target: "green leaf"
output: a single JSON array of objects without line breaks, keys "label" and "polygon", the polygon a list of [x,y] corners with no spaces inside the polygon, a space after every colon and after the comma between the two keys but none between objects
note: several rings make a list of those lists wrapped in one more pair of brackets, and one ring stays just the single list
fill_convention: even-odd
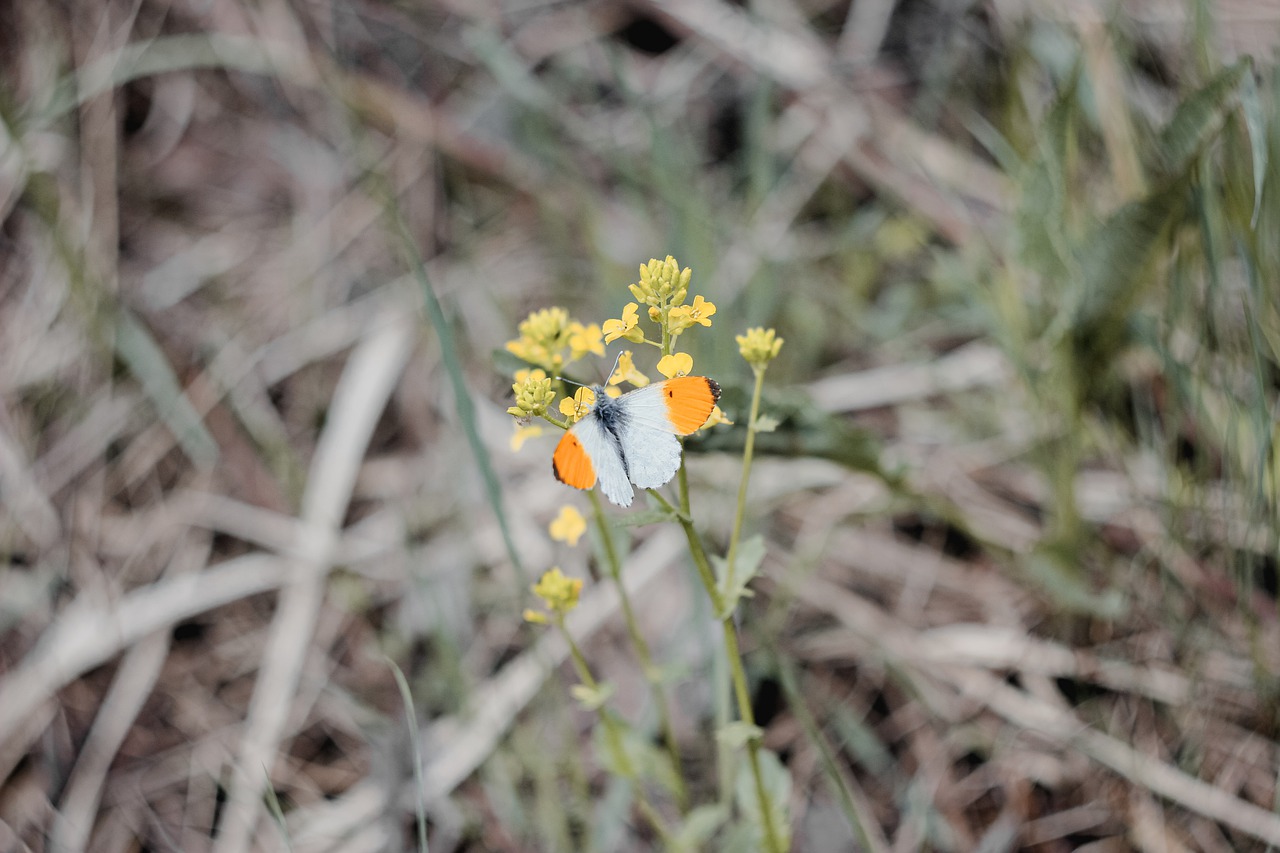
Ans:
[{"label": "green leaf", "polygon": [[716,805],[704,805],[693,809],[684,819],[671,840],[671,849],[680,853],[695,853],[706,849],[708,843],[728,818],[728,808]]},{"label": "green leaf", "polygon": [[[791,792],[791,777],[776,755],[771,750],[759,749],[758,757],[772,825],[775,832],[782,841],[782,849],[790,850],[790,825],[789,804]],[[764,826],[758,793],[750,763],[742,760],[739,764],[735,787],[737,803],[757,842],[751,849],[762,850],[767,849],[764,839]]]},{"label": "green leaf", "polygon": [[1077,120],[1081,104],[1078,67],[1071,73],[1047,114],[1038,125],[1032,158],[1018,183],[1021,188],[1018,206],[1013,220],[1016,250],[1020,263],[1035,270],[1048,280],[1062,280],[1069,276],[1067,239],[1071,218],[1069,214]]},{"label": "green leaf", "polygon": [[[804,392],[771,389],[766,387],[764,404],[777,424],[773,431],[756,433],[755,456],[802,457],[825,458],[852,469],[871,473],[891,483],[898,479],[881,468],[879,441],[868,431],[854,425],[846,418],[822,412]],[[712,429],[696,434],[685,440],[685,453],[720,452],[742,455],[747,430],[735,429]],[[749,394],[743,388],[724,386],[720,404],[723,410],[735,419],[745,419],[750,407]]]},{"label": "green leaf", "polygon": [[615,714],[610,714],[607,721],[597,726],[595,734],[597,755],[607,771],[622,778],[654,782],[669,792],[674,793],[681,788],[669,755]]},{"label": "green leaf", "polygon": [[1036,584],[1057,607],[1066,611],[1112,620],[1122,617],[1129,609],[1124,593],[1117,589],[1104,590],[1100,593],[1093,592],[1078,564],[1078,556],[1070,546],[1059,546],[1049,543],[1039,547],[1026,559],[1025,568],[1029,580]]},{"label": "green leaf", "polygon": [[742,721],[733,721],[718,728],[715,735],[717,742],[730,749],[739,749],[752,741],[757,741],[763,736],[763,730],[758,726]]},{"label": "green leaf", "polygon": [[726,560],[718,557],[711,558],[716,570],[721,595],[722,607],[716,614],[716,619],[723,620],[735,611],[741,599],[754,595],[747,587],[758,574],[766,552],[763,537],[757,534],[741,542],[735,556],[735,567],[732,578],[728,577]]},{"label": "green leaf", "polygon": [[1256,228],[1261,209],[1262,194],[1269,158],[1265,120],[1256,82],[1252,73],[1245,76],[1240,92],[1241,109],[1249,135],[1251,148],[1254,185],[1254,204],[1250,222],[1250,228]]},{"label": "green leaf", "polygon": [[1155,259],[1165,245],[1170,225],[1180,217],[1185,206],[1187,193],[1183,183],[1179,182],[1141,200],[1125,205],[1097,227],[1078,247],[1081,289],[1081,295],[1072,324],[1070,341],[1082,388],[1095,383],[1097,377],[1106,373],[1131,336],[1129,321],[1131,310],[1143,292],[1156,278],[1151,274]]},{"label": "green leaf", "polygon": [[1252,82],[1252,61],[1246,57],[1222,72],[1180,104],[1173,117],[1160,134],[1158,145],[1159,171],[1168,178],[1182,175],[1193,165],[1204,147],[1220,133],[1230,113],[1240,105],[1246,80]]},{"label": "green leaf", "polygon": [[637,527],[677,520],[676,514],[664,507],[649,509],[611,518],[611,526],[618,528],[626,528]]},{"label": "green leaf", "polygon": [[677,661],[658,665],[651,665],[645,672],[645,676],[651,683],[660,684],[671,684],[682,680],[689,676],[691,670],[689,664]]},{"label": "green leaf", "polygon": [[772,416],[764,414],[759,414],[755,421],[755,431],[758,433],[770,433],[775,431],[781,423],[778,419]]},{"label": "green leaf", "polygon": [[603,707],[615,692],[615,688],[612,684],[606,682],[598,684],[595,688],[580,684],[572,685],[570,692],[574,699],[580,703],[584,709],[594,712]]}]

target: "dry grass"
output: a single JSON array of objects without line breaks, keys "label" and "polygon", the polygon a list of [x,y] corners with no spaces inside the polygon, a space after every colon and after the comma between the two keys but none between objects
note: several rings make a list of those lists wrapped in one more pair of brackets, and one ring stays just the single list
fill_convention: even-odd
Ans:
[{"label": "dry grass", "polygon": [[[648,849],[628,793],[589,759],[587,721],[563,697],[564,646],[519,622],[530,575],[555,563],[585,575],[589,557],[548,541],[544,526],[570,496],[548,473],[546,446],[508,451],[507,380],[492,359],[528,309],[558,302],[593,320],[617,314],[638,262],[670,252],[694,267],[696,289],[718,302],[721,342],[696,354],[729,391],[745,382],[729,334],[747,323],[776,323],[789,345],[771,378],[790,417],[753,476],[752,506],[770,548],[764,578],[740,622],[766,741],[788,764],[797,850],[1261,850],[1280,845],[1280,653],[1271,443],[1275,358],[1221,343],[1243,338],[1253,315],[1197,278],[1131,310],[1169,321],[1171,347],[1133,347],[1117,360],[1132,411],[1099,406],[1073,422],[1036,378],[1045,352],[1019,343],[995,280],[1035,305],[1053,304],[1053,286],[1010,248],[1028,178],[987,147],[1010,104],[1044,102],[1035,67],[1073,43],[1096,94],[1095,209],[1106,214],[1143,190],[1139,134],[1166,121],[1207,55],[1222,63],[1280,33],[1276,4],[1225,4],[1213,41],[1174,6],[1147,2],[1110,17],[1084,4],[997,2],[965,11],[875,0],[756,3],[752,15],[719,0],[565,3],[339,3],[220,0],[16,0],[0,15],[0,850],[372,850],[412,848],[414,807],[426,803],[432,850]],[[714,633],[684,569],[675,529],[640,528],[625,570],[661,659],[682,664],[676,721],[695,794],[714,798]],[[627,652],[613,591],[591,588],[573,623],[628,719],[653,723],[644,684]],[[722,542],[731,518],[733,455],[703,451],[691,465],[700,525]],[[1080,516],[1070,578],[1059,577],[1063,488]],[[408,677],[422,746],[414,756],[389,657]],[[1051,457],[1067,431],[1078,435],[1065,487]],[[455,336],[428,322],[424,280]],[[848,467],[865,443],[877,464]],[[1247,289],[1233,266],[1222,292]]]}]

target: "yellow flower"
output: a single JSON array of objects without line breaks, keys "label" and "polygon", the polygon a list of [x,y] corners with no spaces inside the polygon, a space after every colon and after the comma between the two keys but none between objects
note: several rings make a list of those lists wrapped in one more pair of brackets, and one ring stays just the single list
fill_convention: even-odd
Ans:
[{"label": "yellow flower", "polygon": [[541,426],[537,425],[529,425],[525,426],[518,426],[510,439],[510,448],[512,452],[518,452],[529,438],[537,437],[543,434],[543,430]]},{"label": "yellow flower", "polygon": [[671,309],[669,315],[669,329],[672,334],[678,334],[693,325],[698,324],[708,327],[712,325],[710,317],[716,313],[716,306],[698,294],[690,306],[679,305]]},{"label": "yellow flower", "polygon": [[762,369],[777,356],[784,341],[776,336],[775,329],[749,328],[744,335],[735,336],[742,356],[756,371]]},{"label": "yellow flower", "polygon": [[666,305],[681,305],[686,297],[692,269],[686,268],[682,271],[675,259],[669,254],[663,262],[653,259],[640,267],[640,281],[629,286],[630,291],[637,301],[651,306]]},{"label": "yellow flower", "polygon": [[589,354],[600,356],[605,354],[601,328],[596,324],[587,325],[574,321],[568,326],[568,342],[570,350],[570,361],[577,360]]},{"label": "yellow flower", "polygon": [[700,429],[706,429],[718,425],[733,425],[734,422],[727,418],[718,405],[715,405],[710,415]]},{"label": "yellow flower", "polygon": [[521,418],[541,416],[555,397],[555,393],[551,388],[551,380],[541,368],[527,371],[520,371],[517,375],[517,380],[512,387],[515,397],[515,404],[507,409],[508,414]]},{"label": "yellow flower", "polygon": [[570,547],[574,547],[587,529],[586,521],[579,511],[571,505],[561,506],[560,512],[549,526],[549,534],[553,540],[567,543]]},{"label": "yellow flower", "polygon": [[605,355],[600,326],[594,324],[588,325],[571,319],[566,309],[554,307],[533,312],[519,324],[519,338],[506,343],[506,349],[521,359],[550,373],[558,373],[568,363],[590,354]]},{"label": "yellow flower", "polygon": [[603,325],[604,343],[608,344],[622,338],[634,343],[642,342],[644,338],[644,332],[638,326],[638,304],[633,302],[625,306],[620,320],[609,319]]},{"label": "yellow flower", "polygon": [[693,367],[693,359],[688,353],[675,353],[663,357],[657,364],[657,370],[669,379],[679,376],[689,375]]},{"label": "yellow flower", "polygon": [[563,398],[559,405],[560,412],[575,423],[587,414],[595,403],[595,393],[589,388],[581,386],[572,398]]},{"label": "yellow flower", "polygon": [[554,567],[543,575],[531,591],[542,600],[551,613],[562,616],[570,612],[577,606],[583,583],[581,579],[566,577],[558,567]]},{"label": "yellow flower", "polygon": [[566,309],[557,307],[532,312],[518,327],[520,338],[506,343],[506,349],[521,359],[552,372],[558,371],[565,363],[563,350],[567,346],[571,320]]},{"label": "yellow flower", "polygon": [[701,295],[696,295],[690,309],[690,317],[693,321],[709,328],[712,324],[710,317],[714,315],[717,310],[715,305],[709,301],[705,300]]},{"label": "yellow flower", "polygon": [[625,382],[629,382],[636,387],[642,387],[649,384],[650,379],[636,368],[633,361],[633,353],[627,349],[619,354],[615,371],[608,380],[608,384],[612,386]]}]

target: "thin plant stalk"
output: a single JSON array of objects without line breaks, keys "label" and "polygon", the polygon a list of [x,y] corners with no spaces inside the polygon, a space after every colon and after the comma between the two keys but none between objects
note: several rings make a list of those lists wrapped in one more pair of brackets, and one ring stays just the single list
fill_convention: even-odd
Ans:
[{"label": "thin plant stalk", "polygon": [[[649,493],[665,508],[672,512],[684,530],[697,571],[716,613],[723,613],[724,600],[702,542],[687,511],[676,510],[658,491],[650,489]],[[739,712],[739,719],[751,727],[755,725],[747,677],[742,660],[732,613],[724,613],[721,619],[726,654]],[[759,805],[767,849],[772,853],[786,853],[774,826],[770,796],[765,786],[760,763],[758,738],[752,737],[747,742],[749,762]],[[687,487],[682,477],[682,503],[687,501]]]},{"label": "thin plant stalk", "polygon": [[687,809],[688,795],[683,776],[681,754],[672,723],[668,696],[658,668],[654,665],[652,653],[648,644],[640,630],[630,598],[621,576],[621,564],[610,533],[607,519],[597,491],[592,490],[588,493],[592,505],[593,515],[601,541],[607,570],[616,587],[627,630],[646,679],[650,684],[655,697],[664,741],[673,765],[677,802],[682,813]]},{"label": "thin plant stalk", "polygon": [[[593,691],[600,690],[599,684],[595,679],[580,648],[564,624],[564,616],[556,613],[553,618],[556,626],[568,645],[572,661],[579,678],[583,685]],[[661,815],[649,800],[642,783],[636,781],[635,786],[638,807],[668,849],[673,847],[673,837],[670,829]],[[626,758],[621,735],[616,721],[602,708],[597,710],[597,716],[605,728],[610,747],[618,757]]]},{"label": "thin plant stalk", "polygon": [[744,519],[748,486],[753,459],[757,420],[762,392],[765,369],[760,367],[754,369],[755,381],[743,454],[742,470],[733,525],[726,556],[726,577],[724,589],[728,590],[733,588],[737,554]]}]

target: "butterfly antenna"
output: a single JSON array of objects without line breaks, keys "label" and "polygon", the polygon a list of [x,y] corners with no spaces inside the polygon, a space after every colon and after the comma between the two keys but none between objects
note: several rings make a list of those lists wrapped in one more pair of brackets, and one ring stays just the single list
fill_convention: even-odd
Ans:
[{"label": "butterfly antenna", "polygon": [[614,363],[604,381],[607,383],[614,374],[617,369],[617,366],[620,361],[621,357],[627,350],[622,350],[616,355]]},{"label": "butterfly antenna", "polygon": [[[620,351],[615,358],[613,365],[603,381],[608,384],[609,377],[613,376],[622,355],[625,351]],[[563,376],[557,375],[553,379],[581,387],[593,387],[586,384],[578,382]]]}]

